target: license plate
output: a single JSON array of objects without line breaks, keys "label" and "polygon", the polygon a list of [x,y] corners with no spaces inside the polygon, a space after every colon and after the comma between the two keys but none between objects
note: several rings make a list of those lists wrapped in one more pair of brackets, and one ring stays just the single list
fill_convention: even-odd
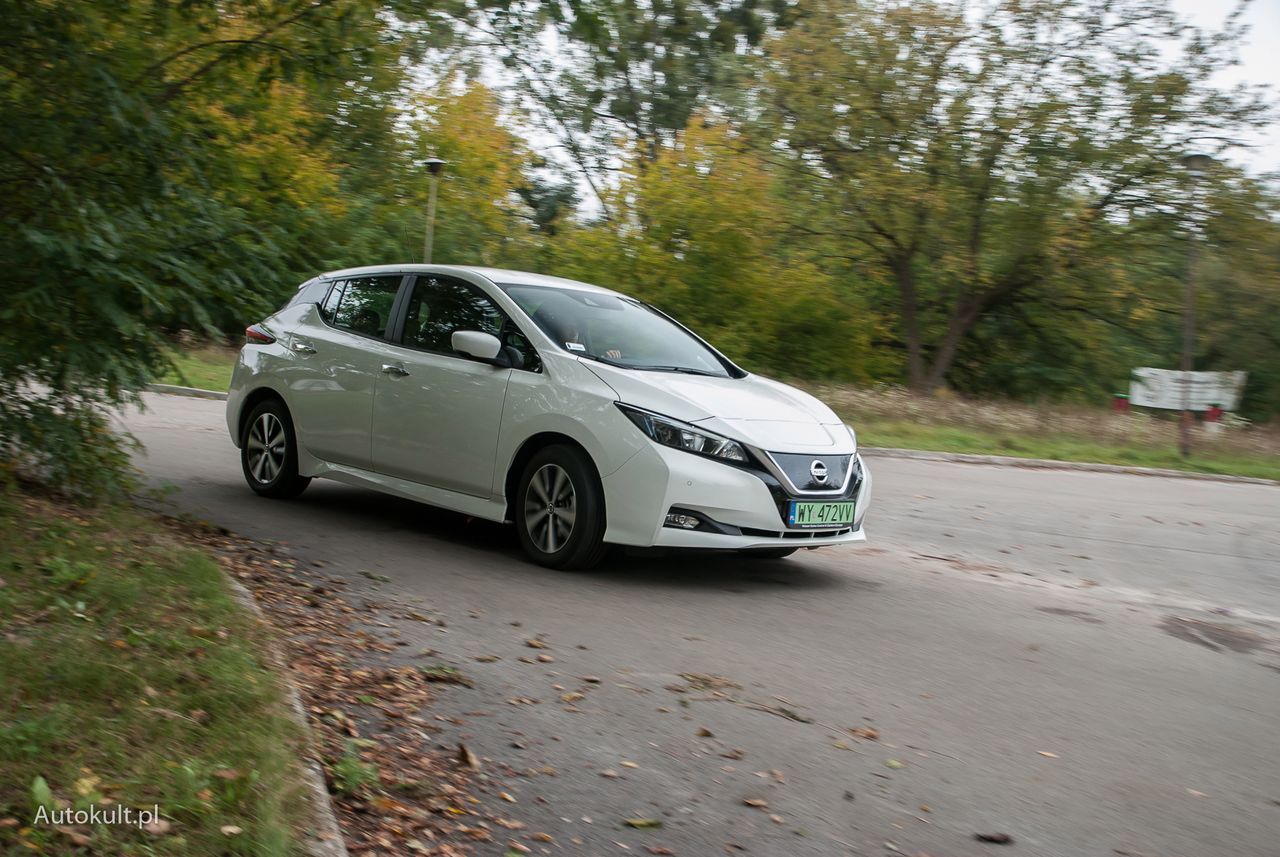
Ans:
[{"label": "license plate", "polygon": [[799,527],[846,526],[853,523],[855,506],[854,502],[813,502],[791,501],[789,505],[788,526]]}]

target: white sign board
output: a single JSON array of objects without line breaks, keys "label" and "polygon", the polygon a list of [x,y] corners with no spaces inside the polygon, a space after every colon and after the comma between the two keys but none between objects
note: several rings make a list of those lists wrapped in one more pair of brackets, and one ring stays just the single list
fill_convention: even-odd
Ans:
[{"label": "white sign board", "polygon": [[1184,392],[1189,384],[1189,410],[1204,411],[1215,405],[1226,411],[1237,410],[1247,376],[1246,372],[1185,372],[1152,368],[1139,368],[1132,371],[1129,400],[1132,405],[1144,407],[1180,410],[1184,408]]}]

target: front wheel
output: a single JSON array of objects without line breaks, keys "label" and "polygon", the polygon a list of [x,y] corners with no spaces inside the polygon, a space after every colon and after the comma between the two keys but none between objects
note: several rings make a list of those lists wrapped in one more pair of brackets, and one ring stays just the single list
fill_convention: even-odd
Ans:
[{"label": "front wheel", "polygon": [[603,541],[605,518],[603,491],[597,472],[589,457],[581,449],[566,445],[553,445],[538,451],[526,465],[519,484],[516,523],[521,544],[528,557],[541,565],[564,570],[583,570],[591,568],[602,559],[607,549]]},{"label": "front wheel", "polygon": [[259,495],[282,499],[296,497],[309,485],[310,477],[299,476],[296,440],[296,434],[287,408],[281,400],[269,399],[255,407],[246,421],[241,441],[241,458],[244,475],[250,487]]}]

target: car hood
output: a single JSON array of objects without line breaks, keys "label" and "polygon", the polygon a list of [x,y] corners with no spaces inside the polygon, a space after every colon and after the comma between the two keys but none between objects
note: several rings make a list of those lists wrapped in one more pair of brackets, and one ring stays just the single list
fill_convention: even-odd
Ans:
[{"label": "car hood", "polygon": [[793,387],[756,375],[739,378],[725,378],[665,372],[624,369],[593,361],[581,362],[614,390],[621,402],[705,427],[710,430],[770,451],[785,451],[843,453],[852,451],[853,441],[835,413],[818,399]]}]

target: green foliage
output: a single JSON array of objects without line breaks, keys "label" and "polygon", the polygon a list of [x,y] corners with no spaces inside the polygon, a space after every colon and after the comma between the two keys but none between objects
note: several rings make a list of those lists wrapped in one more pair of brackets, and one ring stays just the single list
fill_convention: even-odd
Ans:
[{"label": "green foliage", "polygon": [[[261,628],[228,596],[221,570],[211,558],[178,545],[172,534],[125,508],[71,506],[9,491],[0,498],[0,624],[0,674],[5,678],[0,710],[0,816],[30,819],[36,807],[104,805],[104,799],[135,808],[157,805],[173,830],[157,836],[126,826],[102,826],[87,832],[93,854],[291,855],[294,828],[303,813],[295,762],[299,742],[275,677],[260,661]],[[0,852],[69,853],[69,839],[48,825],[0,829]],[[244,831],[232,841],[219,830],[226,824]]]}]

